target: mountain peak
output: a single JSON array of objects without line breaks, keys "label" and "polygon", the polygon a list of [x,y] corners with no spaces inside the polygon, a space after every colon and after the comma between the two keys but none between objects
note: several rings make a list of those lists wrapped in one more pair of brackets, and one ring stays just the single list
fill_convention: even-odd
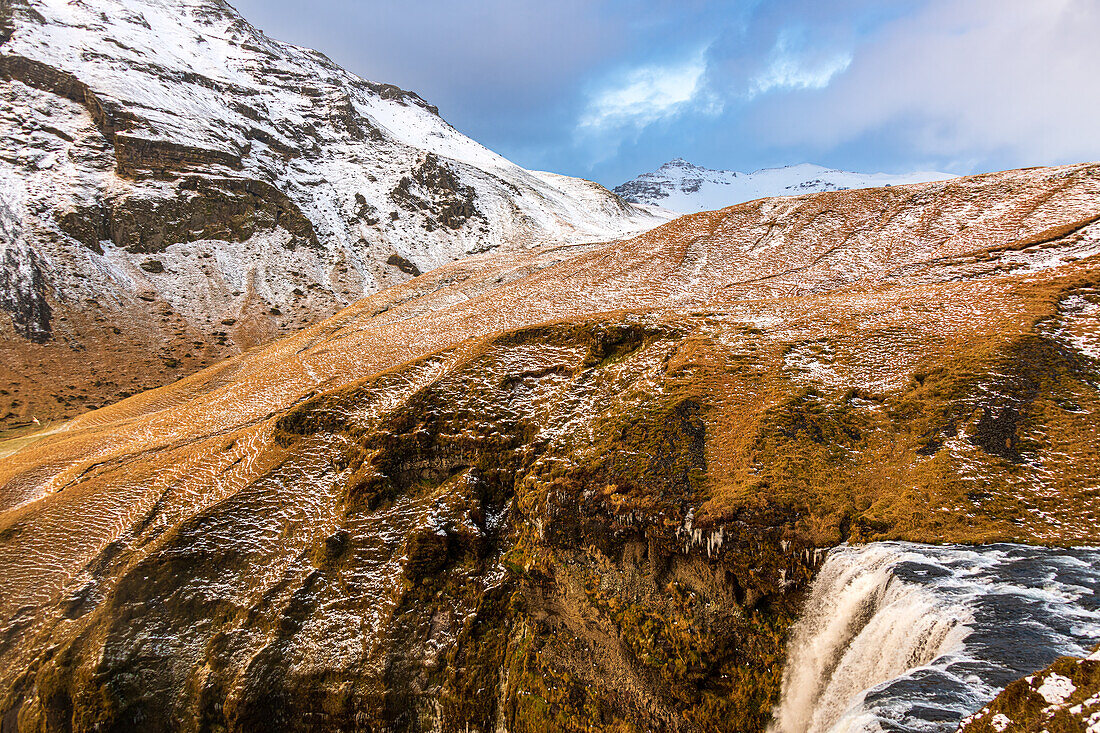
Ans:
[{"label": "mountain peak", "polygon": [[759,169],[747,174],[731,170],[714,170],[699,166],[679,157],[666,163],[656,170],[617,186],[614,191],[627,202],[659,206],[680,213],[714,210],[755,199],[778,196],[788,196],[856,188],[866,188],[924,182],[952,178],[950,174],[926,171],[898,174],[862,173],[831,169],[816,164],[804,163]]},{"label": "mountain peak", "polygon": [[702,171],[706,170],[681,157],[677,157],[665,163],[656,170],[661,171],[674,171],[679,170]]},{"label": "mountain peak", "polygon": [[[98,0],[91,4],[57,0],[21,0],[0,10],[0,231],[0,285],[0,321],[10,318],[19,340],[6,342],[19,354],[45,354],[0,393],[0,430],[39,418],[63,418],[134,391],[172,381],[207,364],[327,317],[356,299],[474,252],[532,244],[614,239],[661,224],[668,216],[638,210],[589,181],[527,171],[455,130],[417,93],[357,77],[316,51],[269,39],[221,0]],[[126,372],[127,384],[100,378],[115,365]],[[102,304],[103,312],[90,321],[80,304]]]}]

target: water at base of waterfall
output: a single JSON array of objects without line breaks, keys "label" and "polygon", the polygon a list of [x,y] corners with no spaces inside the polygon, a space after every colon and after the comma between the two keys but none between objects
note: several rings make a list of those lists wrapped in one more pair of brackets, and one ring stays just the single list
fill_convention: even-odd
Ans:
[{"label": "water at base of waterfall", "polygon": [[1086,655],[1100,642],[1100,549],[1061,549],[1002,544],[973,547],[888,542],[832,549],[813,584],[802,617],[794,629],[773,733],[928,733],[955,730],[962,719],[984,705],[1009,682],[1044,667],[1063,654]]}]

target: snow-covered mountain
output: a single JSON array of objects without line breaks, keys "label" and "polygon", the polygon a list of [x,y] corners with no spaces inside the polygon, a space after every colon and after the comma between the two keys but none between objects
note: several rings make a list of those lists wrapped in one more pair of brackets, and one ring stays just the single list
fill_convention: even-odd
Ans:
[{"label": "snow-covered mountain", "polygon": [[895,175],[876,173],[859,173],[830,169],[812,163],[762,169],[749,173],[735,171],[706,169],[679,158],[663,165],[654,172],[646,173],[616,187],[614,191],[626,201],[657,206],[680,213],[715,210],[758,198],[925,182],[953,178],[949,173],[926,171]]},{"label": "snow-covered mountain", "polygon": [[[0,306],[13,317],[0,319],[0,356],[27,371],[26,343],[69,346],[55,354],[32,352],[55,372],[72,349],[90,349],[92,331],[125,362],[142,361],[142,376],[168,368],[163,375],[118,390],[146,387],[312,322],[369,293],[470,253],[556,242],[612,239],[647,229],[667,219],[629,204],[590,181],[525,170],[456,131],[417,94],[354,76],[318,52],[269,39],[222,0],[5,0],[0,5]],[[25,398],[15,416],[33,414]]]}]

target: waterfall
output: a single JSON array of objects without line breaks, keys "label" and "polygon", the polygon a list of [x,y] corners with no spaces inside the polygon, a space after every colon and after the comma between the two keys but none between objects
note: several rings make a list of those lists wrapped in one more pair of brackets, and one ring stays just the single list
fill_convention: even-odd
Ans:
[{"label": "waterfall", "polygon": [[780,699],[770,733],[867,733],[885,730],[923,732],[954,731],[960,720],[992,698],[1007,682],[1042,667],[1062,654],[1083,653],[1100,639],[1100,550],[1059,550],[1011,545],[992,545],[979,548],[891,543],[875,543],[859,547],[841,546],[830,553],[813,584],[800,620],[793,629]]},{"label": "waterfall", "polygon": [[900,557],[891,546],[872,546],[862,551],[845,548],[831,553],[814,584],[801,621],[795,627],[784,683],[785,692],[774,730],[786,733],[815,733],[829,731],[863,691],[931,661],[958,647],[969,630],[965,623],[971,619],[965,607],[938,604],[934,595],[924,588],[900,581],[893,571]]}]

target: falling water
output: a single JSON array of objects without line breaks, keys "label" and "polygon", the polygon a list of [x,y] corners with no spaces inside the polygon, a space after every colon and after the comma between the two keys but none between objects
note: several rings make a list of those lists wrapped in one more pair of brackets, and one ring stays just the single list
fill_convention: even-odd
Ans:
[{"label": "falling water", "polygon": [[955,730],[962,718],[981,707],[1011,680],[1043,667],[1064,654],[1085,654],[1100,641],[1100,549],[1065,550],[1001,544],[982,547],[932,546],[907,543],[876,543],[860,547],[841,547],[832,551],[815,580],[801,620],[795,628],[772,733],[869,733],[881,731],[923,733]]}]

